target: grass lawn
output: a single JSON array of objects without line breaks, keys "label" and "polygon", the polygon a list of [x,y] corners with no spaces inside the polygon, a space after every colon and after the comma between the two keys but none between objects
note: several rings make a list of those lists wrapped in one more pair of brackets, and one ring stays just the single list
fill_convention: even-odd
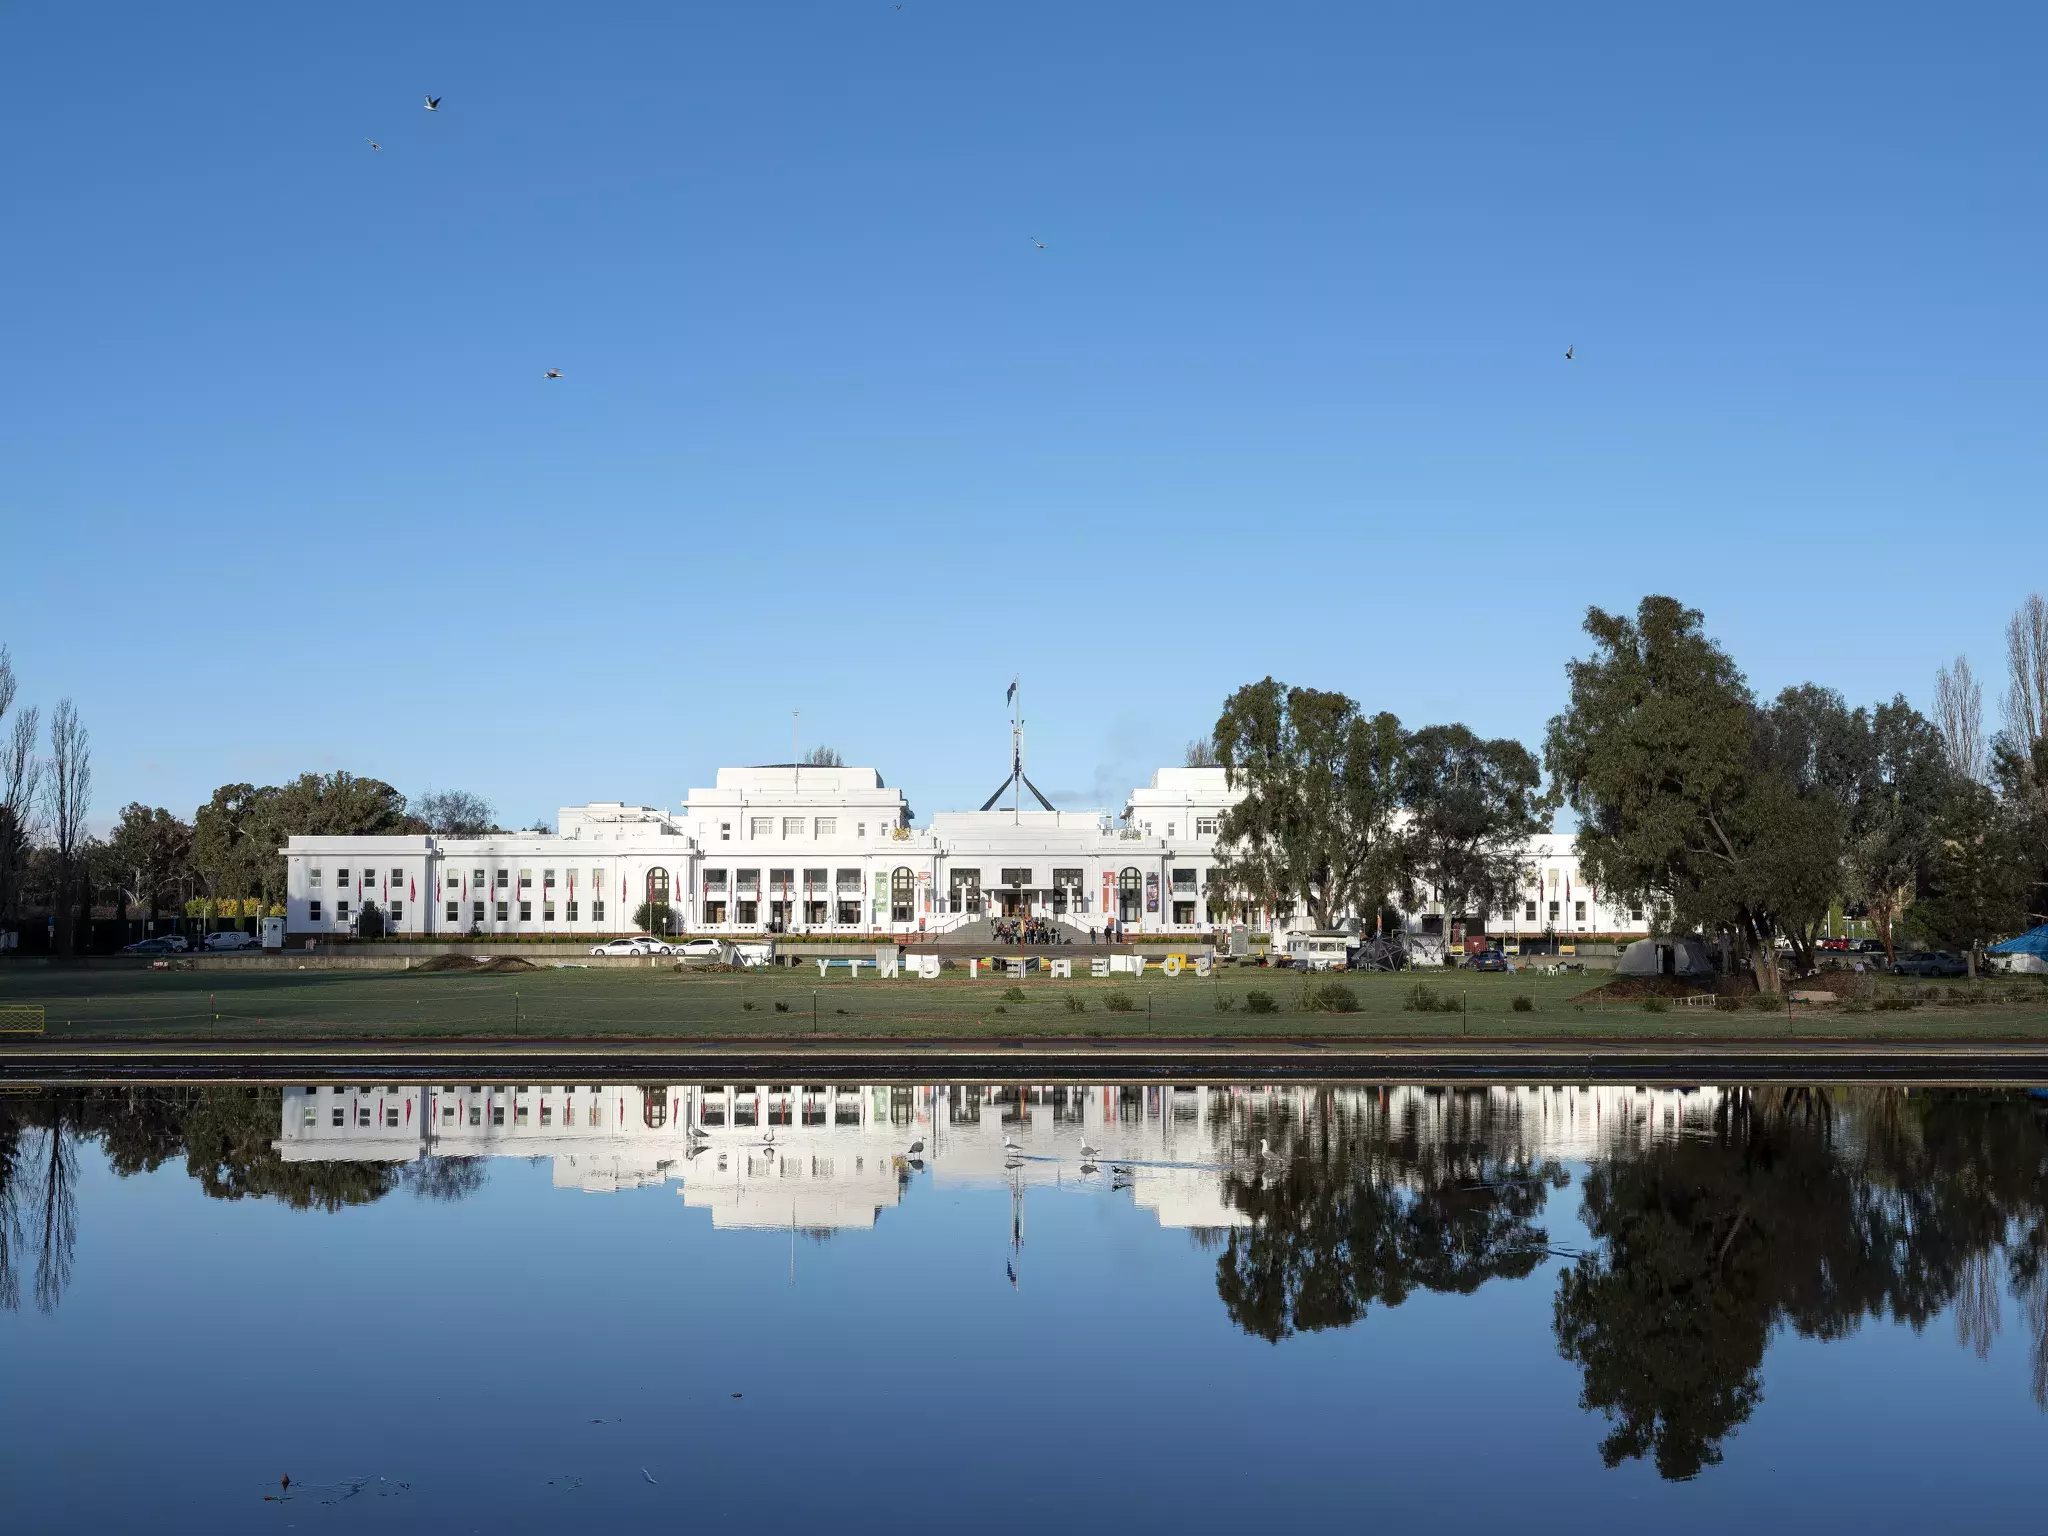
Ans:
[{"label": "grass lawn", "polygon": [[[1927,999],[1908,1010],[1861,1012],[1795,1006],[1789,1023],[1783,1010],[1726,1012],[1673,1006],[1656,1013],[1637,1003],[1575,1003],[1573,999],[1602,978],[1461,973],[1345,976],[1360,1006],[1351,1014],[1305,1010],[1303,976],[1292,972],[1228,971],[1211,978],[966,980],[861,979],[785,970],[740,975],[630,970],[545,969],[511,974],[334,971],[170,972],[0,968],[0,1006],[41,1005],[48,1039],[520,1037],[766,1038],[806,1036],[976,1038],[1160,1036],[1258,1039],[1276,1037],[1485,1037],[1642,1039],[1827,1037],[1850,1039],[2048,1039],[2048,985],[2030,980],[1912,987]],[[1417,1012],[1404,1006],[1418,983],[1463,1011]],[[1269,993],[1278,1011],[1249,1013],[1247,995]]]}]

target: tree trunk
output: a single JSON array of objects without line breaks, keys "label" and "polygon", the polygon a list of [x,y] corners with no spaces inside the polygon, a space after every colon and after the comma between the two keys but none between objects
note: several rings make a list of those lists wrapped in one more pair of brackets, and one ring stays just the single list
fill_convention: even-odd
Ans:
[{"label": "tree trunk", "polygon": [[1870,910],[1879,927],[1888,966],[1896,961],[1893,933],[1893,912],[1889,902],[1871,903]]},{"label": "tree trunk", "polygon": [[1775,948],[1769,936],[1753,919],[1744,917],[1742,934],[1748,946],[1751,968],[1760,992],[1768,996],[1778,996],[1781,990]]}]

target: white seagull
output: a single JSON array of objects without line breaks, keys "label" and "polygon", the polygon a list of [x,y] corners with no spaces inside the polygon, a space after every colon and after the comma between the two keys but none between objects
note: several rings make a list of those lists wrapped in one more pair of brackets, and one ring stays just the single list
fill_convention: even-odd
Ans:
[{"label": "white seagull", "polygon": [[438,111],[442,98],[430,95],[425,97],[425,110],[432,111]]},{"label": "white seagull", "polygon": [[1569,344],[1566,353],[1564,354],[1565,360],[1574,360],[1575,344]]},{"label": "white seagull", "polygon": [[1029,237],[1034,246],[1038,249],[1043,250],[1047,248],[1044,242],[1040,241],[1035,237]]},{"label": "white seagull", "polygon": [[1084,1141],[1079,1150],[1082,1157],[1091,1161],[1099,1155],[1099,1150],[1091,1146]]},{"label": "white seagull", "polygon": [[373,139],[367,139],[366,141],[373,151],[381,151],[381,145]]},{"label": "white seagull", "polygon": [[561,370],[550,368],[544,374],[544,379],[561,379],[563,376]]}]

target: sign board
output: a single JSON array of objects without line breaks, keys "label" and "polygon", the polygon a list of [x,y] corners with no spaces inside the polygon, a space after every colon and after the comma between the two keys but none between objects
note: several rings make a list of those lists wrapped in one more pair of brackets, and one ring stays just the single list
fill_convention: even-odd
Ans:
[{"label": "sign board", "polygon": [[1229,944],[1228,953],[1233,958],[1246,958],[1251,954],[1250,933],[1249,927],[1244,924],[1236,924],[1231,927],[1229,934]]},{"label": "sign board", "polygon": [[1145,877],[1146,912],[1156,914],[1159,910],[1159,877],[1157,871],[1147,873]]}]

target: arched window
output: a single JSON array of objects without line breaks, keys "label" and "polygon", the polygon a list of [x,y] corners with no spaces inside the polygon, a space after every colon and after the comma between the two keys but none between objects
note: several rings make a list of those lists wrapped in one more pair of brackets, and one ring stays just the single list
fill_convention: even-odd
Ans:
[{"label": "arched window", "polygon": [[909,922],[913,920],[916,883],[913,871],[907,867],[897,867],[892,874],[890,884],[891,922]]},{"label": "arched window", "polygon": [[670,900],[670,879],[666,869],[657,867],[649,871],[646,878],[646,899],[651,903],[668,904]]},{"label": "arched window", "polygon": [[1119,873],[1117,885],[1118,901],[1118,920],[1124,922],[1136,922],[1141,919],[1142,903],[1142,880],[1139,870],[1134,867],[1127,867]]}]

